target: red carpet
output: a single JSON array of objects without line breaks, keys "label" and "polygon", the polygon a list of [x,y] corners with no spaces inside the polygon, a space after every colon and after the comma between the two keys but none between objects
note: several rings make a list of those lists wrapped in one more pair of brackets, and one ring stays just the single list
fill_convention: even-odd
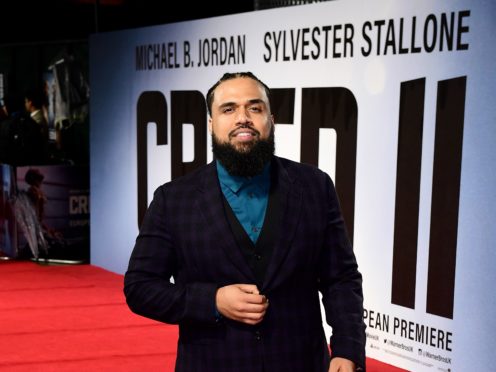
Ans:
[{"label": "red carpet", "polygon": [[[128,310],[122,291],[123,280],[121,276],[90,265],[60,266],[45,266],[30,262],[18,262],[6,261],[0,263],[0,371],[18,372],[79,371],[173,371],[178,333],[176,327],[158,323],[135,315]],[[402,370],[369,358],[366,366],[369,372],[398,372]]]}]

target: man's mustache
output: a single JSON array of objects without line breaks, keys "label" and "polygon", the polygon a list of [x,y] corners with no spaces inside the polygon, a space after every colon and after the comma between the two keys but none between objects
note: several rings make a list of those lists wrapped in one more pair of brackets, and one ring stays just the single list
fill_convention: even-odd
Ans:
[{"label": "man's mustache", "polygon": [[260,132],[251,126],[247,125],[241,125],[233,130],[229,133],[229,137],[232,137],[239,133],[239,132],[243,130],[248,129],[252,132],[258,136],[260,136]]}]

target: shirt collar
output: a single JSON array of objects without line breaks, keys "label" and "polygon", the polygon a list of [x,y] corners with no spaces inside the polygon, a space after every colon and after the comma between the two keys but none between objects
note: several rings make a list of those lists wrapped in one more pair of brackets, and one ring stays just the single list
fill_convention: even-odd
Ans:
[{"label": "shirt collar", "polygon": [[249,184],[253,184],[259,187],[263,187],[263,185],[268,185],[270,181],[270,162],[265,165],[261,173],[253,177],[248,177],[234,176],[228,173],[228,172],[220,162],[216,160],[217,171],[219,180],[222,184],[230,189],[233,193],[237,194],[240,189],[244,186]]}]

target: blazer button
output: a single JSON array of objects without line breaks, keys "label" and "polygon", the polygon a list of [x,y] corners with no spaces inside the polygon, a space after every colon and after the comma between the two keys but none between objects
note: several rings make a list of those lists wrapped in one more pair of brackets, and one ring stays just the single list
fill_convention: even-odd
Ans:
[{"label": "blazer button", "polygon": [[256,330],[258,331],[255,331],[255,339],[259,341],[261,340],[261,335],[260,331]]}]

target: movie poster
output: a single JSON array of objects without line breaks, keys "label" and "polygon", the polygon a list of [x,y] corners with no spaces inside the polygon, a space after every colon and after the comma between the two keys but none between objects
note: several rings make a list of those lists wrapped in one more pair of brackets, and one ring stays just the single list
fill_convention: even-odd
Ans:
[{"label": "movie poster", "polygon": [[55,165],[53,166],[29,166],[17,168],[16,218],[18,229],[18,254],[20,258],[30,258],[57,262],[78,263],[89,262],[89,222],[90,214],[89,181],[89,168],[82,166],[73,166]]}]

